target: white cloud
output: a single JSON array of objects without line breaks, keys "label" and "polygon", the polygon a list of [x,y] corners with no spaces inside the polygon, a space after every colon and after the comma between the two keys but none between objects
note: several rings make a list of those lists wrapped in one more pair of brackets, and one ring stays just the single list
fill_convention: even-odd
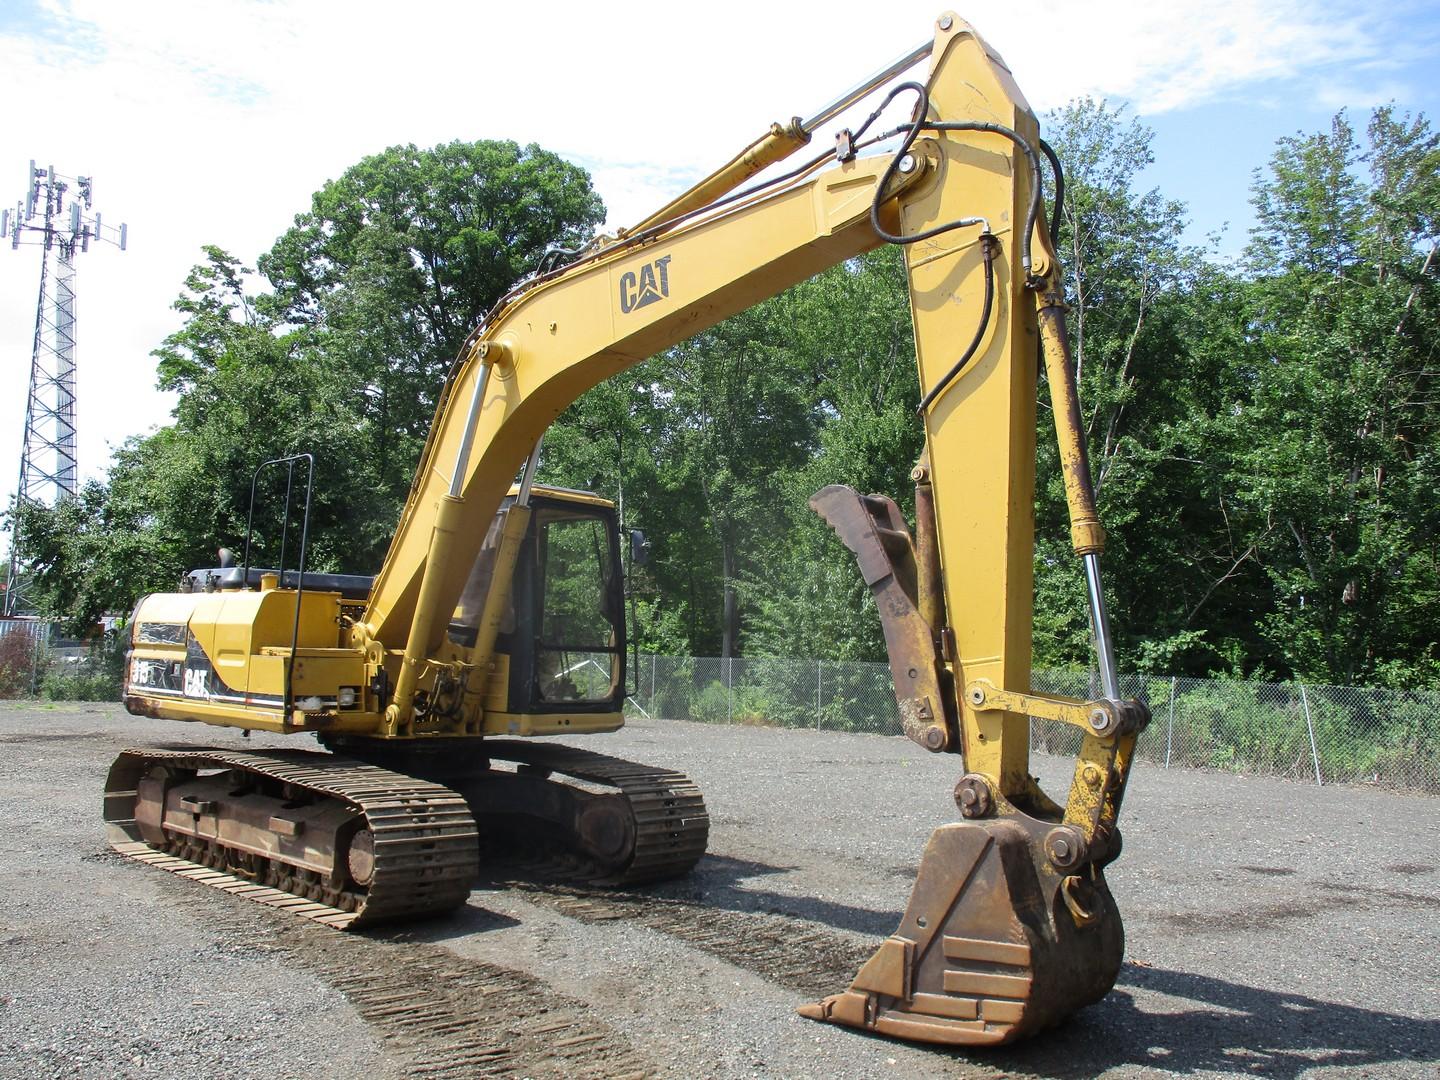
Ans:
[{"label": "white cloud", "polygon": [[[176,323],[168,306],[203,243],[216,243],[252,263],[321,185],[360,157],[395,143],[495,137],[534,141],[586,163],[612,212],[612,225],[636,220],[754,137],[772,120],[807,112],[927,37],[940,0],[896,0],[882,10],[869,0],[816,5],[631,3],[458,4],[437,0],[375,3],[164,0],[119,5],[108,0],[42,0],[38,12],[56,31],[39,36],[37,18],[0,22],[0,100],[7,103],[0,204],[21,193],[27,158],[96,177],[97,206],[109,221],[131,223],[131,251],[93,251],[79,260],[81,465],[88,475],[102,470],[108,446],[167,418],[168,402],[154,392],[150,351]],[[1019,5],[988,0],[964,12],[1006,58],[1036,109],[1050,108],[1081,93],[1130,99],[1141,113],[1178,109],[1341,66],[1384,65],[1380,31],[1359,17],[1288,0],[1178,0],[1165,4],[1124,0]],[[0,489],[8,501],[21,434],[37,266],[35,250],[0,250]]]},{"label": "white cloud", "polygon": [[1404,104],[1413,98],[1413,88],[1405,81],[1383,78],[1368,80],[1362,77],[1363,73],[1358,72],[1349,77],[1327,82],[1315,90],[1314,100],[1321,108],[1333,112],[1348,108],[1354,116],[1356,110],[1363,110],[1393,102]]}]

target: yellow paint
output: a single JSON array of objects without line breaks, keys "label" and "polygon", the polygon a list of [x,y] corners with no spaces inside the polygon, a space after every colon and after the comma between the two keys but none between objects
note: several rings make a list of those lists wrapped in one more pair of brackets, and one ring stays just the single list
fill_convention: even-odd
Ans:
[{"label": "yellow paint", "polygon": [[[660,242],[598,260],[524,294],[493,319],[486,336],[510,342],[516,359],[512,369],[491,379],[469,462],[455,525],[457,542],[446,566],[428,562],[431,535],[462,437],[468,403],[481,367],[473,358],[463,365],[432,430],[410,499],[370,598],[364,620],[369,634],[390,649],[402,649],[410,637],[422,581],[427,573],[438,577],[435,613],[452,609],[488,526],[518,470],[549,424],[586,390],[639,361],[843,259],[879,245],[868,220],[869,198],[884,171],[885,161],[864,158],[839,167],[813,181],[741,209],[676,229]],[[619,303],[621,279],[667,256],[668,297],[624,314]],[[552,320],[562,328],[556,335],[546,329]]]},{"label": "yellow paint", "polygon": [[558,713],[514,714],[503,712],[490,712],[485,715],[481,735],[535,736],[542,735],[598,733],[615,731],[623,726],[624,720],[622,713]]},{"label": "yellow paint", "polygon": [[810,136],[793,123],[789,125],[772,124],[769,130],[724,166],[660,210],[650,215],[626,232],[632,234],[652,229],[683,215],[702,208],[729,192],[770,165],[784,159],[809,142]]},{"label": "yellow paint", "polygon": [[483,702],[483,709],[486,714],[493,712],[504,712],[508,706],[510,670],[509,655],[502,653],[492,655],[490,671],[486,681]]},{"label": "yellow paint", "polygon": [[[565,501],[579,506],[614,509],[615,505],[614,501],[590,492],[533,483],[531,489],[533,497],[547,497]],[[507,495],[513,497],[518,496],[520,485],[515,483],[510,486]]]}]

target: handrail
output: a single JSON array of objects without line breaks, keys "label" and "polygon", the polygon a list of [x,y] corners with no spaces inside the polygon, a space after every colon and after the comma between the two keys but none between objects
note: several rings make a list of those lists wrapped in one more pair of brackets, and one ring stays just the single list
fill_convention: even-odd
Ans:
[{"label": "handrail", "polygon": [[282,697],[282,716],[288,719],[293,705],[293,686],[296,655],[298,648],[298,634],[305,580],[305,567],[308,544],[308,528],[311,512],[314,472],[314,456],[308,452],[265,461],[258,465],[252,475],[250,504],[248,514],[243,569],[241,578],[242,586],[248,586],[256,489],[260,473],[269,466],[286,465],[286,491],[282,517],[282,535],[279,565],[277,569],[277,586],[283,582],[285,554],[288,538],[288,529],[294,484],[294,473],[297,462],[306,462],[306,484],[296,584],[295,612],[292,627],[292,638]]}]

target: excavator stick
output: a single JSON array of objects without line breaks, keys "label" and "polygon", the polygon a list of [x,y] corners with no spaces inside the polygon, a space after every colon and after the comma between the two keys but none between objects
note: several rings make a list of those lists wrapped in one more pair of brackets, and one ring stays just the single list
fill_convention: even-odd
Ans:
[{"label": "excavator stick", "polygon": [[[926,440],[916,479],[914,535],[894,500],[834,484],[810,500],[855,558],[880,612],[903,732],[926,749],[963,755],[964,771],[954,790],[960,818],[930,836],[903,920],[845,990],[799,1010],[808,1017],[916,1041],[969,1045],[1003,1044],[1055,1024],[1109,992],[1122,960],[1124,928],[1102,871],[1121,852],[1117,821],[1136,738],[1150,718],[1144,703],[1121,699],[1099,570],[1105,536],[1098,519],[1064,317],[1063,279],[1043,209],[1038,127],[1002,60],[962,21],[946,12],[937,21],[928,80],[895,88],[920,99],[898,162],[932,132],[937,140],[923,152],[966,182],[920,186],[898,196],[900,231],[883,230],[884,239],[905,248]],[[1084,568],[1101,694],[1089,702],[1048,696],[1030,691],[1037,341],[1042,345],[1075,551]],[[1082,739],[1065,805],[1048,798],[1029,771],[1029,733],[1032,723],[1065,723],[1081,729]]]}]

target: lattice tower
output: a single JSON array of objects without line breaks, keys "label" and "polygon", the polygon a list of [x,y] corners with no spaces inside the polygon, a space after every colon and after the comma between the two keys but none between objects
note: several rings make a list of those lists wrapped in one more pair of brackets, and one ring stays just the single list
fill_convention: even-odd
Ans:
[{"label": "lattice tower", "polygon": [[[26,503],[51,503],[76,494],[78,469],[76,442],[75,258],[94,242],[112,243],[125,251],[128,238],[128,226],[104,227],[100,213],[91,214],[93,187],[91,177],[64,177],[53,168],[37,168],[31,160],[25,196],[12,210],[0,211],[0,238],[9,237],[13,251],[26,244],[41,247],[41,273],[31,357],[24,430],[14,508]],[[9,554],[2,613],[12,616],[25,610],[20,515],[11,513]]]}]

